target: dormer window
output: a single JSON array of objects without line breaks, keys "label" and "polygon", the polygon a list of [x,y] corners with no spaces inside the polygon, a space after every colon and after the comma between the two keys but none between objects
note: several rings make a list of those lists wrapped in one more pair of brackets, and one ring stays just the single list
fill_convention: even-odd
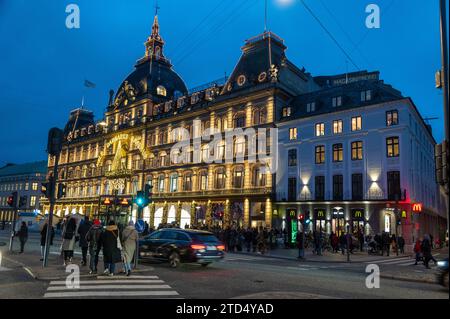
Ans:
[{"label": "dormer window", "polygon": [[283,119],[285,117],[290,117],[292,113],[292,108],[290,107],[284,107],[282,110],[282,115]]},{"label": "dormer window", "polygon": [[361,92],[361,102],[363,102],[370,101],[372,98],[372,94],[371,90],[366,90]]},{"label": "dormer window", "polygon": [[314,102],[310,102],[312,103],[307,103],[307,111],[308,113],[313,112],[316,110],[316,103]]},{"label": "dormer window", "polygon": [[162,96],[167,96],[167,91],[165,87],[160,85],[160,86],[157,87],[157,95]]},{"label": "dormer window", "polygon": [[342,98],[343,97],[340,96],[332,98],[332,106],[334,107],[338,107],[342,105]]},{"label": "dormer window", "polygon": [[195,104],[199,102],[199,95],[200,94],[196,93],[192,95],[191,98],[191,104]]}]

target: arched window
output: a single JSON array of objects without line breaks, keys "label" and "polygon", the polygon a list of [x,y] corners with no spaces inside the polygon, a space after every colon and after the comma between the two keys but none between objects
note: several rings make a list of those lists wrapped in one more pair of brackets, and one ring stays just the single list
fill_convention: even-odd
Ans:
[{"label": "arched window", "polygon": [[82,177],[85,178],[87,177],[88,169],[89,168],[85,165],[84,167],[83,165],[82,172]]},{"label": "arched window", "polygon": [[192,174],[193,173],[189,172],[184,175],[183,184],[183,191],[192,191]]},{"label": "arched window", "polygon": [[199,190],[204,191],[206,191],[208,188],[208,172],[205,170],[199,172]]},{"label": "arched window", "polygon": [[225,172],[224,168],[218,168],[215,173],[215,189],[224,189],[225,187]]},{"label": "arched window", "polygon": [[178,190],[178,177],[179,179],[178,173],[173,173],[170,177],[170,192],[177,192]]},{"label": "arched window", "polygon": [[245,146],[246,142],[245,140],[245,136],[240,136],[236,138],[234,142],[234,153],[235,157],[244,157],[245,155]]},{"label": "arched window", "polygon": [[165,87],[161,85],[160,84],[157,88],[157,95],[161,96],[165,96],[163,97],[167,96],[167,91]]},{"label": "arched window", "polygon": [[244,170],[242,166],[238,166],[240,167],[236,167],[233,172],[233,188],[243,188],[244,176]]},{"label": "arched window", "polygon": [[165,177],[162,173],[160,176],[159,174],[158,181],[158,191],[160,192],[164,192],[165,190]]},{"label": "arched window", "polygon": [[234,119],[234,128],[241,128],[245,127],[246,118],[245,113],[240,113],[236,115]]},{"label": "arched window", "polygon": [[253,125],[257,125],[261,124],[260,121],[260,111],[259,109],[255,109],[253,112]]},{"label": "arched window", "polygon": [[210,153],[209,145],[204,145],[202,148],[202,158],[201,156],[202,161],[207,162],[209,161]]},{"label": "arched window", "polygon": [[264,174],[262,169],[258,166],[257,166],[253,169],[253,173],[252,182],[253,186],[257,187],[261,187],[266,186],[266,174]]}]

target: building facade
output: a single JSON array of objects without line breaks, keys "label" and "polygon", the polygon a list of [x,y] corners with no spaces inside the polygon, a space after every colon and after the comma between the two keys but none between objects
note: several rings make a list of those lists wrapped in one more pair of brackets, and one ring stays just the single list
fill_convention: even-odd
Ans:
[{"label": "building facade", "polygon": [[[174,222],[181,226],[202,224],[223,226],[236,225],[246,227],[285,227],[302,212],[316,213],[313,225],[328,231],[342,230],[347,226],[364,228],[366,232],[385,230],[396,232],[396,212],[405,215],[402,230],[405,234],[422,229],[421,224],[438,225],[441,220],[434,177],[433,138],[412,101],[379,79],[378,72],[359,72],[346,75],[314,77],[303,68],[297,67],[287,59],[285,42],[273,33],[267,32],[246,41],[241,56],[229,78],[190,91],[164,54],[164,44],[156,15],[150,37],[146,40],[144,57],[138,60],[133,71],[122,83],[116,93],[112,92],[103,120],[95,122],[93,113],[82,108],[72,111],[65,127],[65,140],[59,160],[58,181],[67,185],[67,195],[56,202],[55,211],[59,218],[74,212],[103,218],[137,218],[137,207],[132,202],[133,197],[148,184],[152,186],[152,203],[143,210],[143,218],[152,226]],[[412,204],[421,204],[423,215],[410,215]],[[53,170],[55,158],[48,157],[48,169]],[[43,209],[48,212],[48,202],[43,202]]]},{"label": "building facade", "polygon": [[348,226],[353,232],[361,229],[367,234],[386,232],[403,236],[408,244],[412,244],[415,238],[431,233],[437,238],[445,235],[446,223],[444,200],[435,179],[434,140],[429,126],[424,122],[412,100],[402,96],[400,92],[380,80],[378,73],[359,72],[340,76],[316,78],[323,86],[320,91],[299,96],[292,101],[292,105],[284,112],[278,123],[279,131],[279,152],[280,160],[276,183],[278,218],[275,224],[284,226],[288,223],[296,222],[300,214],[309,214],[312,222],[308,226],[309,230],[322,230],[328,233],[334,232],[338,234],[346,231]]},{"label": "building facade", "polygon": [[[294,66],[286,57],[283,40],[269,32],[246,41],[241,57],[231,76],[223,82],[217,82],[189,92],[180,76],[174,71],[170,62],[164,55],[164,41],[160,35],[158,18],[155,17],[151,35],[145,45],[145,56],[137,62],[135,69],[124,81],[115,95],[111,91],[110,100],[103,121],[95,123],[93,113],[83,109],[73,111],[65,128],[66,139],[59,160],[58,181],[67,185],[66,197],[57,201],[55,211],[59,218],[74,212],[107,218],[112,212],[125,218],[136,218],[136,206],[119,205],[119,201],[127,200],[131,204],[133,196],[147,184],[153,185],[153,203],[144,209],[143,218],[156,228],[160,223],[176,222],[182,227],[202,223],[209,225],[271,226],[273,205],[274,183],[273,175],[267,167],[271,166],[270,159],[264,162],[249,160],[249,141],[264,137],[265,144],[250,154],[267,155],[275,143],[271,143],[270,128],[275,128],[276,104],[284,104],[294,95],[314,84],[310,75]],[[248,129],[258,131],[256,135],[225,137],[228,133]],[[213,133],[223,139],[214,145],[208,142]],[[189,144],[179,152],[176,145],[187,140]],[[49,170],[53,170],[54,158],[48,157]],[[104,205],[105,201],[117,203],[111,207]],[[42,208],[48,212],[49,206],[47,202]]]},{"label": "building facade", "polygon": [[0,222],[10,222],[14,220],[14,209],[8,205],[7,201],[14,191],[18,193],[18,205],[21,201],[23,205],[20,206],[18,211],[22,213],[40,213],[39,206],[40,208],[41,190],[41,183],[46,179],[47,169],[47,161],[36,162],[23,164],[9,164],[1,168],[0,169]]}]

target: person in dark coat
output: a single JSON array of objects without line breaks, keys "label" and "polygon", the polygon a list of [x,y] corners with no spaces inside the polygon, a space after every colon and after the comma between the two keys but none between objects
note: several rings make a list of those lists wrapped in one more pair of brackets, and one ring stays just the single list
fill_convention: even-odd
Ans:
[{"label": "person in dark coat", "polygon": [[384,256],[384,252],[386,251],[388,257],[390,253],[390,249],[391,241],[389,234],[387,232],[383,232],[381,240],[382,242],[382,256]]},{"label": "person in dark coat", "polygon": [[[48,224],[48,222],[47,220],[44,224],[42,229],[40,233],[40,237],[41,255],[41,259],[39,260],[43,261],[45,250],[46,240]],[[53,239],[55,235],[55,231],[53,225],[51,228],[50,241],[50,245],[53,245]]]},{"label": "person in dark coat", "polygon": [[358,231],[358,239],[360,247],[360,251],[363,252],[364,244],[364,234],[361,228]]},{"label": "person in dark coat", "polygon": [[347,244],[346,236],[345,236],[344,232],[342,232],[339,238],[339,242],[342,254],[343,256],[345,253],[345,251]]},{"label": "person in dark coat", "polygon": [[403,236],[400,235],[397,239],[398,248],[399,248],[401,254],[404,254],[404,251],[405,241],[403,237]]},{"label": "person in dark coat", "polygon": [[86,236],[92,226],[92,224],[90,221],[88,216],[85,216],[84,221],[81,222],[78,228],[78,234],[80,239],[79,241],[79,245],[82,251],[82,260],[81,265],[86,267],[87,263],[87,255],[89,244],[86,238]]},{"label": "person in dark coat", "polygon": [[429,265],[429,261],[432,260],[436,264],[438,263],[432,255],[432,248],[430,236],[427,234],[426,233],[422,242],[421,249],[423,254],[424,264],[427,269],[430,269]]},{"label": "person in dark coat", "polygon": [[28,228],[25,222],[23,222],[22,221],[21,226],[17,234],[18,238],[19,236],[20,246],[20,253],[23,253],[25,244],[28,239]]},{"label": "person in dark coat", "polygon": [[300,232],[300,230],[297,234],[297,239],[296,237],[297,242],[298,252],[298,258],[300,259],[304,259],[304,239],[303,232]]},{"label": "person in dark coat", "polygon": [[101,243],[100,241],[103,230],[100,220],[95,219],[93,225],[89,230],[86,236],[86,241],[88,242],[90,259],[90,274],[97,274],[97,268],[100,250],[101,250]]},{"label": "person in dark coat", "polygon": [[[120,242],[120,235],[119,230],[114,221],[111,220],[105,230],[102,234],[100,238],[101,246],[103,249],[103,257],[105,265],[105,269],[104,274],[106,275],[113,276],[115,271],[115,264],[121,262],[122,260],[120,247],[118,247],[118,242]],[[117,240],[119,237],[119,241]]]},{"label": "person in dark coat", "polygon": [[247,252],[249,252],[251,251],[252,241],[252,232],[250,228],[247,228],[244,234],[246,248],[247,250]]}]

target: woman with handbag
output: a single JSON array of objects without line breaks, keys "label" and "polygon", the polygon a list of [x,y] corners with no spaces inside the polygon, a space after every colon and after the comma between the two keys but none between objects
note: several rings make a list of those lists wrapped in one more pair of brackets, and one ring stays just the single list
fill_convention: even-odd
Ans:
[{"label": "woman with handbag", "polygon": [[69,220],[65,225],[63,230],[62,237],[63,237],[62,248],[63,253],[64,261],[63,265],[66,266],[67,264],[72,262],[74,252],[74,248],[76,240],[75,238],[76,236],[77,224],[76,219],[72,217]]},{"label": "woman with handbag", "polygon": [[122,237],[123,254],[124,264],[125,271],[127,276],[130,276],[131,272],[131,263],[133,259],[135,253],[137,240],[138,240],[138,233],[135,228],[133,221],[130,221],[127,227],[123,230]]},{"label": "woman with handbag", "polygon": [[121,253],[122,247],[121,243],[119,230],[117,226],[113,220],[111,220],[105,230],[102,234],[100,238],[100,245],[103,249],[103,258],[105,266],[104,274],[106,275],[113,276],[115,271],[115,264],[122,261]]}]

